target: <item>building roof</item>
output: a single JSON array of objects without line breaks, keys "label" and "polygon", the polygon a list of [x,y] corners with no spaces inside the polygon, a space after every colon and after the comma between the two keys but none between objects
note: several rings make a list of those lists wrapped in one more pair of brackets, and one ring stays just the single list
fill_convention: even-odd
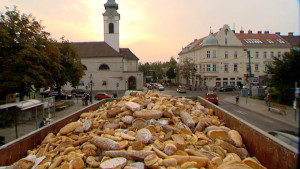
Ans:
[{"label": "building roof", "polygon": [[104,42],[71,42],[78,51],[79,57],[83,58],[96,57],[121,57],[121,55],[119,53],[106,43]]},{"label": "building roof", "polygon": [[129,48],[120,48],[120,54],[128,60],[139,60],[139,58],[133,53],[132,52]]},{"label": "building roof", "polygon": [[270,34],[269,32],[265,31],[265,33],[253,33],[250,31],[247,33],[242,33],[244,32],[236,33],[235,34],[236,36],[241,42],[244,46],[259,46],[278,47],[285,47],[290,46],[289,42],[288,42],[280,36],[277,34]]},{"label": "building roof", "polygon": [[134,54],[132,52],[129,48],[120,48],[120,54],[105,42],[72,42],[72,43],[77,50],[80,58],[84,58],[103,57],[124,57],[125,59],[132,60],[139,60],[137,56]]},{"label": "building roof", "polygon": [[299,46],[300,44],[300,36],[288,35],[281,35],[281,37],[287,41],[293,46]]}]

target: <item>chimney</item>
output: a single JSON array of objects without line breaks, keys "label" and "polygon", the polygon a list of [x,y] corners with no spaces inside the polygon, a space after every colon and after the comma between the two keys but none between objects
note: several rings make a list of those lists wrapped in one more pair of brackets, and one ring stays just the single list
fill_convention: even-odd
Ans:
[{"label": "chimney", "polygon": [[242,30],[240,30],[240,33],[243,34],[245,32]]},{"label": "chimney", "polygon": [[274,33],[280,36],[281,33],[280,32],[276,32]]},{"label": "chimney", "polygon": [[235,33],[235,30],[232,30],[233,33]]},{"label": "chimney", "polygon": [[269,31],[265,31],[264,34],[269,34]]},{"label": "chimney", "polygon": [[293,32],[289,32],[288,35],[289,36],[293,36]]},{"label": "chimney", "polygon": [[252,34],[252,30],[248,30],[248,34]]},{"label": "chimney", "polygon": [[256,33],[261,34],[262,34],[262,31],[259,31]]}]

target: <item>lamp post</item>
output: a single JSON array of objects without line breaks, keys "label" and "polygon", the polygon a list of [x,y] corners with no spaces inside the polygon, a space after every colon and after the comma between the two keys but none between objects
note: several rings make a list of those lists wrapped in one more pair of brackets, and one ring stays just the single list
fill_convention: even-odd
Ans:
[{"label": "lamp post", "polygon": [[251,77],[252,79],[251,65],[251,54],[249,50],[245,49],[243,50],[247,52],[247,54],[249,61],[249,75],[248,80],[249,84],[250,96],[252,96],[252,84],[250,80]]},{"label": "lamp post", "polygon": [[93,88],[93,77],[91,73],[90,75],[90,85],[91,89],[90,96],[90,102],[93,103],[92,101],[93,97],[92,98]]}]

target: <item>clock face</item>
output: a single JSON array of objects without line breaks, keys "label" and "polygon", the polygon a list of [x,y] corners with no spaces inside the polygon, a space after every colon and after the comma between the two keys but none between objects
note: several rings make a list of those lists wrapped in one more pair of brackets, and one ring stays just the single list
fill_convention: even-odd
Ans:
[{"label": "clock face", "polygon": [[113,17],[115,16],[111,13],[107,16],[111,19],[115,18]]}]

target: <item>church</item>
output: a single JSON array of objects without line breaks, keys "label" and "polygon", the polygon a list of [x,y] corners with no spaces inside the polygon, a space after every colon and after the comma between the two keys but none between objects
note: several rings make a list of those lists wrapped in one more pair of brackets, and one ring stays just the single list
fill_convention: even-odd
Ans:
[{"label": "church", "polygon": [[[119,28],[120,14],[117,12],[118,8],[118,4],[113,0],[108,0],[104,6],[106,11],[103,13],[104,25],[104,42],[72,42],[77,51],[85,70],[85,74],[82,79],[80,83],[78,88],[81,88],[87,90],[99,91],[103,91],[111,93],[117,93],[118,91],[135,90],[143,90],[143,73],[138,70],[138,64],[139,58],[128,48],[120,48],[119,43]],[[64,88],[66,90],[70,90],[73,88],[69,85]]]}]

